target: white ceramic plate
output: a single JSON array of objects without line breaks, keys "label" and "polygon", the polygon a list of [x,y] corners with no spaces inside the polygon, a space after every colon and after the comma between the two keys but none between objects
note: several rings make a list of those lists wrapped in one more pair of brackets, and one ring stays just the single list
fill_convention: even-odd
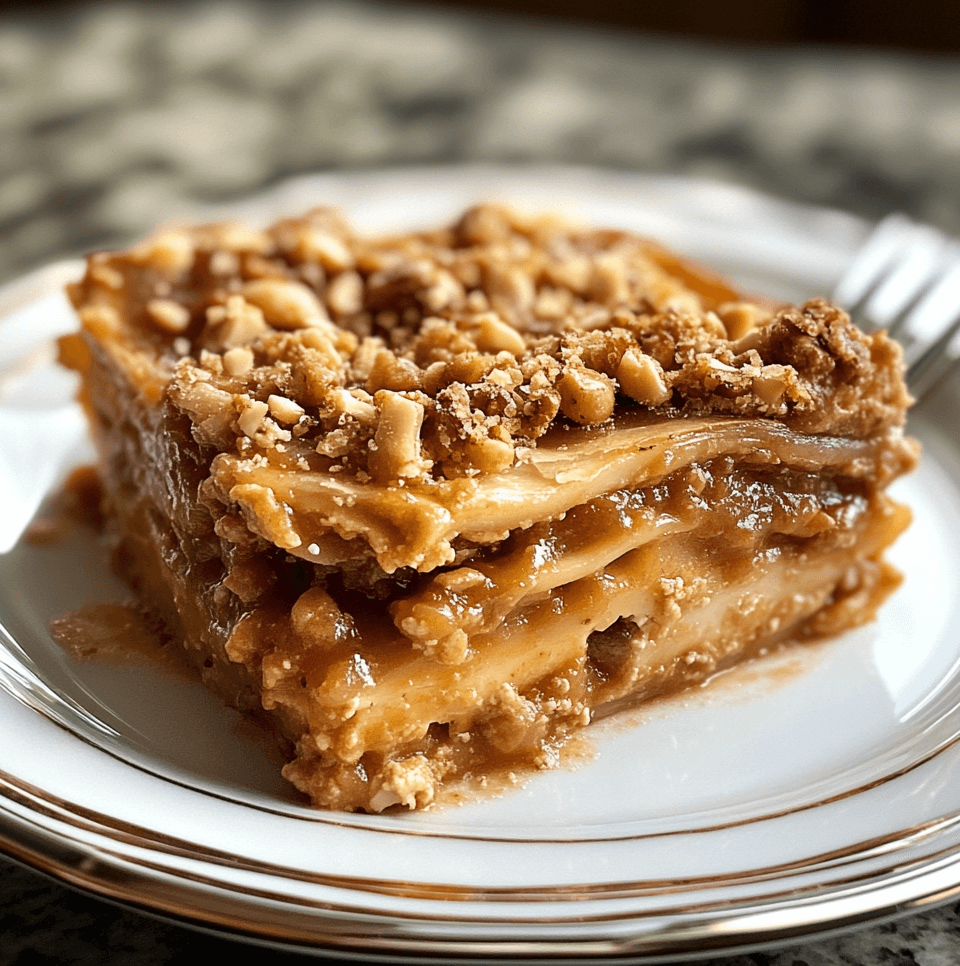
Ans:
[{"label": "white ceramic plate", "polygon": [[[300,805],[277,778],[276,764],[234,716],[190,680],[154,665],[77,664],[52,644],[47,621],[86,602],[125,598],[89,533],[77,531],[55,548],[18,544],[0,559],[0,844],[8,853],[99,894],[195,924],[294,948],[359,956],[506,959],[526,957],[646,959],[741,949],[826,931],[946,899],[960,892],[960,449],[957,399],[944,393],[913,421],[927,448],[920,470],[897,486],[917,518],[892,555],[907,579],[870,628],[732,671],[709,686],[591,730],[596,755],[578,768],[537,775],[523,788],[457,808],[415,815],[367,816],[314,812]],[[237,209],[258,221],[323,202],[341,205],[362,227],[391,229],[435,223],[480,198],[503,198],[530,208],[563,209],[584,221],[646,231],[767,291],[793,297],[829,292],[868,228],[843,214],[801,208],[734,188],[682,180],[577,170],[459,168],[319,176],[295,182]],[[29,508],[70,464],[87,458],[82,428],[67,405],[73,386],[45,353],[52,337],[74,325],[58,286],[78,268],[62,264],[0,292],[0,414],[8,427],[34,426],[20,446],[0,447],[0,482],[13,502]]]}]

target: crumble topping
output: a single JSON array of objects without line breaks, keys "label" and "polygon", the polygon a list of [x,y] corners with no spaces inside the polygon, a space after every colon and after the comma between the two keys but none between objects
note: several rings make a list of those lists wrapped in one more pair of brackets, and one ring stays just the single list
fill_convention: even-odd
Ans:
[{"label": "crumble topping", "polygon": [[504,470],[558,422],[595,427],[609,422],[619,407],[659,413],[721,414],[776,419],[803,432],[858,436],[901,422],[906,399],[896,345],[883,334],[863,335],[840,310],[821,301],[782,310],[743,301],[721,281],[674,258],[653,243],[624,232],[580,229],[551,218],[528,218],[492,204],[473,208],[447,229],[393,238],[358,239],[336,212],[324,208],[258,232],[231,224],[165,231],[124,254],[99,254],[73,295],[88,328],[116,328],[121,317],[160,358],[159,390],[190,418],[197,441],[238,457],[405,486]]}]

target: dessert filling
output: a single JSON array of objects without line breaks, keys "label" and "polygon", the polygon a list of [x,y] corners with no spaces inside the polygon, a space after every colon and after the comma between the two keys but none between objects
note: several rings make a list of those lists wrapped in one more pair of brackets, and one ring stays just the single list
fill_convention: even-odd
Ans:
[{"label": "dessert filling", "polygon": [[426,807],[456,783],[558,765],[570,736],[598,715],[690,683],[782,642],[831,634],[870,619],[898,579],[881,556],[910,519],[885,488],[916,462],[917,448],[901,431],[908,402],[898,347],[883,334],[863,335],[840,310],[820,301],[787,308],[744,299],[722,280],[643,239],[480,206],[446,229],[394,238],[360,239],[329,209],[258,232],[226,224],[168,231],[126,252],[91,255],[86,277],[70,291],[83,325],[63,351],[81,373],[107,506],[127,574],[142,601],[182,644],[208,686],[273,729],[289,755],[285,776],[320,808],[373,810]]}]

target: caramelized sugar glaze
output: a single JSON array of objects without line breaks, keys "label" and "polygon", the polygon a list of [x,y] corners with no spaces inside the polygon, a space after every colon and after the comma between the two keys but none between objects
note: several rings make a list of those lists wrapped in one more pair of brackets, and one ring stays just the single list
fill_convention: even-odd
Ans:
[{"label": "caramelized sugar glaze", "polygon": [[778,641],[832,633],[869,619],[896,581],[881,555],[909,520],[884,489],[916,461],[916,445],[901,433],[907,403],[898,347],[883,334],[865,335],[824,301],[780,309],[743,301],[723,281],[626,232],[584,230],[483,205],[446,229],[396,238],[360,239],[328,209],[257,232],[226,224],[168,231],[126,252],[91,255],[85,278],[70,291],[83,328],[63,349],[81,373],[109,512],[139,598],[160,616],[212,689],[269,723],[290,753],[285,776],[322,808],[427,807],[453,780],[557,764],[568,737],[603,710],[694,681]]}]

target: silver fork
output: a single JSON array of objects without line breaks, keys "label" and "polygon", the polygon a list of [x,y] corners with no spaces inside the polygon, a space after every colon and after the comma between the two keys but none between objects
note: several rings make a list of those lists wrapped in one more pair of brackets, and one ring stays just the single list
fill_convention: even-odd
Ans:
[{"label": "silver fork", "polygon": [[901,215],[891,215],[880,222],[845,272],[834,292],[834,301],[847,310],[857,324],[866,329],[886,328],[903,346],[910,390],[918,402],[930,395],[936,387],[960,367],[960,241],[950,238],[932,227],[916,223]]}]

